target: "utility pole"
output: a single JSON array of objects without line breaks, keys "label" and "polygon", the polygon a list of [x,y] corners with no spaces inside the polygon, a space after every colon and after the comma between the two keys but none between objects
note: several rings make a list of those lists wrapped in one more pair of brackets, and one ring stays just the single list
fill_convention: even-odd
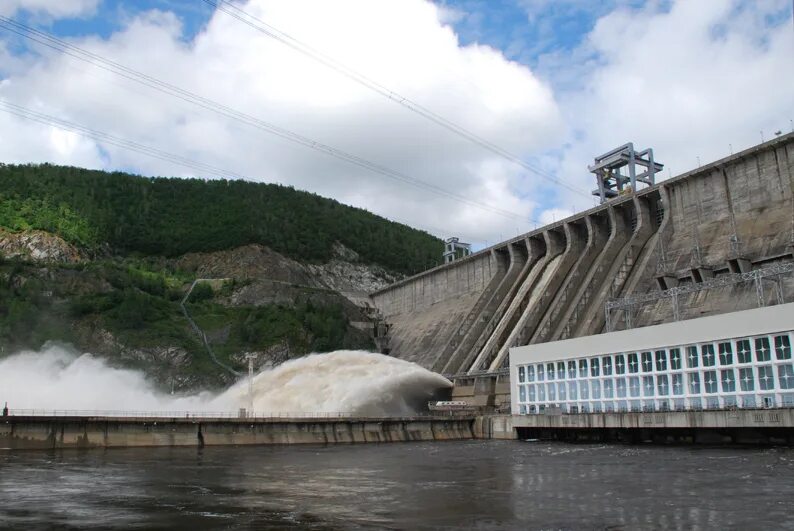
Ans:
[{"label": "utility pole", "polygon": [[246,358],[248,361],[248,391],[249,405],[248,411],[249,417],[252,413],[254,407],[253,390],[254,360],[256,359],[256,355],[251,353],[246,354]]}]

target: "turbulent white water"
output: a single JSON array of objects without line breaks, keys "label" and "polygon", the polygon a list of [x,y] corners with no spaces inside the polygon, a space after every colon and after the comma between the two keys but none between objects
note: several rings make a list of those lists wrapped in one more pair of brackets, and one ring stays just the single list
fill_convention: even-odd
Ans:
[{"label": "turbulent white water", "polygon": [[[290,361],[254,376],[253,410],[258,413],[322,413],[339,412],[366,415],[395,415],[412,413],[438,391],[452,386],[448,380],[415,364],[386,356],[360,351],[338,351],[325,354],[314,354]],[[185,396],[174,396],[159,392],[149,383],[141,372],[110,367],[101,359],[88,354],[77,354],[59,346],[49,346],[38,352],[26,351],[0,360],[0,403],[7,401],[12,409],[154,411],[200,411],[209,412],[232,411],[249,406],[248,382],[245,378],[218,396],[207,392]]]},{"label": "turbulent white water", "polygon": [[[291,412],[347,412],[365,415],[391,415],[411,413],[424,404],[440,389],[451,387],[451,383],[445,378],[415,364],[387,356],[360,351],[337,351],[325,354],[315,354],[289,361],[271,370],[262,372],[253,379],[253,411]],[[217,398],[223,403],[248,403],[248,382],[243,380]]]}]

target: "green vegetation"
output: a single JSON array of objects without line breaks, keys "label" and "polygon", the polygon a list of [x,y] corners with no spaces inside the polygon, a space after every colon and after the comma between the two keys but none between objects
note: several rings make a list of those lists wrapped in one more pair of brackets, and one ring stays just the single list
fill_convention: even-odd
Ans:
[{"label": "green vegetation", "polygon": [[[26,349],[39,349],[46,341],[55,340],[71,343],[81,350],[101,354],[120,365],[144,370],[164,385],[175,376],[187,386],[219,386],[228,375],[213,362],[181,311],[179,302],[193,278],[151,260],[126,258],[91,262],[82,265],[42,267],[14,260],[0,260],[0,354]],[[279,348],[284,352],[276,357],[280,361],[308,353],[348,348],[369,349],[373,346],[369,335],[351,327],[340,297],[332,292],[308,289],[293,305],[229,306],[221,304],[220,297],[230,294],[236,283],[230,280],[216,292],[206,283],[196,284],[188,304],[189,312],[207,335],[218,358],[228,365],[245,370],[242,353]],[[130,354],[131,350],[149,352],[174,348],[183,350],[188,356],[177,363],[158,355]],[[312,302],[314,297],[326,298],[326,302]],[[109,332],[109,338],[98,331]]]},{"label": "green vegetation", "polygon": [[440,240],[426,233],[317,195],[278,185],[240,181],[161,178],[145,178],[123,173],[111,173],[44,164],[40,165],[0,165],[0,226],[13,230],[40,229],[55,233],[72,243],[91,249],[108,243],[117,254],[173,257],[189,252],[222,250],[258,242],[299,261],[321,262],[332,258],[332,245],[338,241],[358,253],[364,262],[377,264],[395,272],[410,274],[438,265],[443,245]]}]

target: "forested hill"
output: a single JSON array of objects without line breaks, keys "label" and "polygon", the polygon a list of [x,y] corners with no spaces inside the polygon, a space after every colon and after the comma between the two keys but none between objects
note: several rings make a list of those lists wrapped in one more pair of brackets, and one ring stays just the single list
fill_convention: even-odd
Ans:
[{"label": "forested hill", "polygon": [[0,226],[14,230],[39,229],[55,233],[84,248],[99,249],[107,243],[115,253],[140,253],[146,255],[177,256],[188,252],[224,250],[256,242],[302,262],[321,262],[331,258],[333,242],[337,241],[358,253],[363,262],[377,264],[396,272],[411,274],[439,264],[443,243],[429,234],[317,195],[278,185],[239,181],[166,178],[148,178],[117,172],[112,173],[45,164],[41,165],[0,165]]}]

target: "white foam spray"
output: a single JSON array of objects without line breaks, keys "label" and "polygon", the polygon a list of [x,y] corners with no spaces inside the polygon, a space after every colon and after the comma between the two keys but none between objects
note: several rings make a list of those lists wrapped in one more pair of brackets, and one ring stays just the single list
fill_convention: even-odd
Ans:
[{"label": "white foam spray", "polygon": [[[360,351],[336,351],[325,354],[314,354],[289,361],[271,370],[264,371],[255,376],[253,383],[253,410],[279,412],[312,412],[325,413],[340,412],[371,416],[409,414],[425,404],[438,390],[451,387],[451,382],[440,375],[427,370],[413,363],[387,356]],[[247,404],[249,399],[247,382],[243,379],[219,397],[217,402]]]},{"label": "white foam spray", "polygon": [[[409,414],[415,411],[438,391],[452,386],[448,380],[415,364],[386,356],[360,351],[337,351],[325,354],[315,354],[289,361],[277,367],[255,375],[253,383],[253,409],[257,414],[300,413],[346,413],[374,416]],[[12,409],[128,411],[235,412],[240,408],[249,408],[248,378],[243,379],[224,392],[217,395],[208,392],[179,396],[159,392],[146,378],[142,372],[111,367],[100,358],[87,354],[80,354],[61,346],[51,345],[39,351],[25,351],[0,360],[0,403],[7,401]]]}]

